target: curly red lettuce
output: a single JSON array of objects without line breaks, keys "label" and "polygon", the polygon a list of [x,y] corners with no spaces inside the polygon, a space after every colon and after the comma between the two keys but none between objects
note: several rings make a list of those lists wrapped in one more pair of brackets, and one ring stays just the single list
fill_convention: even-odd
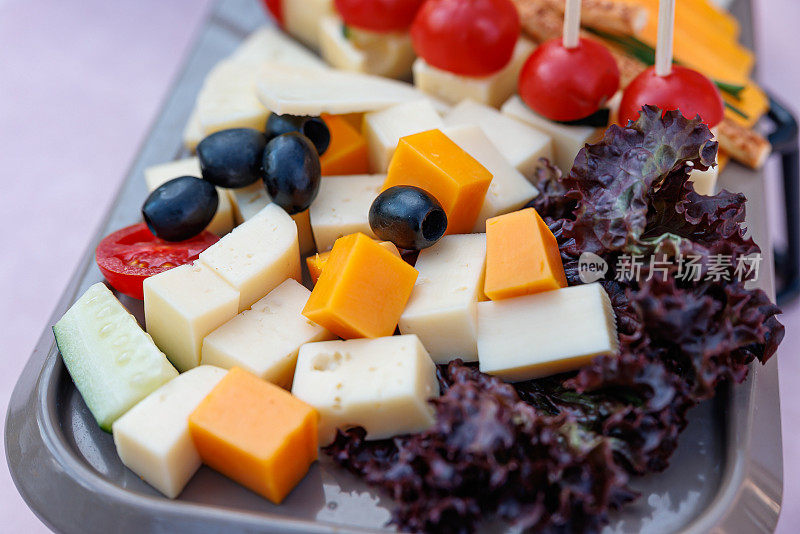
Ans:
[{"label": "curly red lettuce", "polygon": [[733,258],[727,276],[713,280],[683,280],[674,266],[652,278],[645,267],[641,280],[603,280],[617,317],[620,345],[618,355],[600,357],[577,372],[509,385],[456,361],[439,369],[442,396],[435,401],[436,425],[424,433],[378,442],[365,441],[363,428],[344,431],[326,451],[341,464],[388,492],[398,504],[393,521],[404,530],[435,532],[471,532],[491,513],[530,529],[559,532],[598,532],[607,521],[609,512],[635,497],[627,486],[627,474],[640,475],[665,469],[686,424],[686,413],[696,404],[713,396],[720,384],[744,381],[751,361],[765,362],[774,354],[785,332],[777,317],[780,312],[762,290],[750,289],[732,273],[737,258],[760,252],[744,231],[745,196],[724,191],[711,197],[697,194],[688,178],[692,169],[707,169],[715,160],[717,145],[701,122],[646,106],[637,121],[627,128],[611,126],[601,142],[584,147],[567,177],[545,161],[534,177],[541,194],[530,204],[540,212],[558,240],[569,284],[579,284],[578,259],[583,252],[593,252],[613,264],[622,255],[681,257],[691,255],[700,257],[701,275],[706,275],[713,257],[722,254]]}]

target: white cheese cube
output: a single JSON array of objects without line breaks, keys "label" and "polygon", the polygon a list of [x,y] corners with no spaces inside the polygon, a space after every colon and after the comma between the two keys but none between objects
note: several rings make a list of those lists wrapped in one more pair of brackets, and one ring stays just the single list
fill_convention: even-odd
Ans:
[{"label": "white cheese cube", "polygon": [[447,126],[478,124],[490,140],[511,165],[529,179],[539,165],[539,160],[544,157],[552,160],[552,142],[549,136],[533,128],[502,114],[495,109],[469,100],[465,100],[456,106],[445,115],[444,121]]},{"label": "white cheese cube", "polygon": [[295,396],[314,407],[320,413],[319,434],[319,445],[328,445],[334,438],[336,428],[344,429],[355,426],[365,427],[369,440],[383,439],[398,435],[422,431],[434,423],[433,411],[427,400],[439,396],[435,365],[416,335],[310,343],[300,348],[292,391]]},{"label": "white cheese cube", "polygon": [[262,27],[250,34],[227,60],[243,63],[258,64],[265,62],[278,62],[293,65],[298,65],[316,68],[326,68],[325,63],[316,55],[293,39],[288,36],[273,25],[268,25]]},{"label": "white cheese cube", "polygon": [[545,133],[553,139],[554,149],[552,162],[558,166],[564,174],[568,174],[573,166],[574,160],[578,153],[586,144],[596,141],[602,134],[604,129],[585,126],[573,126],[556,123],[545,118],[531,110],[517,94],[508,100],[502,107],[501,111],[508,116],[531,126]]},{"label": "white cheese cube", "polygon": [[241,188],[230,189],[233,204],[234,216],[237,225],[241,224],[257,215],[260,211],[272,202],[262,181],[260,180],[248,186]]},{"label": "white cheese cube", "polygon": [[485,232],[485,223],[487,219],[514,211],[521,208],[538,195],[538,190],[516,169],[511,165],[484,133],[480,127],[475,125],[445,127],[442,132],[455,143],[479,162],[492,174],[493,178],[485,197],[484,202],[472,231],[476,233]]},{"label": "white cheese cube", "polygon": [[477,338],[477,304],[483,294],[483,283],[486,259],[486,235],[480,234],[447,235],[434,245],[421,251],[415,266],[419,273],[413,292],[399,322],[399,328],[402,334],[416,334],[436,364],[444,364],[458,357],[466,361],[476,361],[478,357]]},{"label": "white cheese cube", "polygon": [[376,33],[348,27],[346,36],[342,19],[336,16],[329,16],[322,20],[320,27],[320,41],[321,55],[332,66],[339,69],[394,78],[406,78],[410,76],[412,65],[416,57],[409,33],[403,32]]},{"label": "white cheese cube", "polygon": [[509,299],[478,303],[478,351],[481,371],[512,382],[527,380],[577,369],[587,364],[596,356],[616,353],[618,348],[615,316],[608,295],[598,282]]},{"label": "white cheese cube", "polygon": [[319,49],[319,25],[322,18],[334,14],[333,0],[283,0],[282,4],[284,25],[287,32],[308,46],[314,49]]},{"label": "white cheese cube", "polygon": [[293,279],[288,279],[252,306],[251,310],[244,311],[208,335],[203,342],[201,363],[213,365],[227,369],[238,366],[266,380],[287,388],[291,386],[299,349],[305,343],[329,340],[337,338],[327,330],[304,317],[302,312],[311,292]]},{"label": "white cheese cube", "polygon": [[[151,192],[168,181],[181,176],[187,176],[202,177],[199,161],[197,157],[191,157],[145,168],[144,174],[147,187]],[[216,213],[206,229],[220,236],[227,234],[235,226],[233,209],[229,192],[225,188],[216,187],[219,201]]]},{"label": "white cheese cube", "polygon": [[496,73],[483,77],[472,77],[455,74],[429,65],[424,59],[419,58],[414,62],[413,69],[415,86],[424,92],[438,98],[447,103],[455,105],[465,99],[469,99],[493,107],[498,107],[516,92],[519,75],[523,65],[535,47],[532,42],[524,38],[519,38],[512,57],[507,65]]},{"label": "white cheese cube", "polygon": [[245,310],[288,278],[301,281],[300,258],[297,228],[291,217],[281,208],[274,204],[269,204],[255,216],[236,228],[229,234],[200,254],[199,261],[212,269],[234,288],[240,292],[239,311]]},{"label": "white cheese cube", "polygon": [[259,100],[255,91],[255,84],[263,65],[225,60],[218,63],[207,76],[196,103],[200,124],[205,135],[229,128],[251,128],[263,130],[270,112]]},{"label": "white cheese cube", "polygon": [[213,271],[199,262],[177,267],[150,277],[144,280],[144,305],[146,328],[156,344],[167,356],[180,372],[199,366],[202,341],[206,335],[235,316],[239,308],[239,291],[233,288]]},{"label": "white cheese cube", "polygon": [[[229,190],[233,201],[234,220],[240,224],[254,217],[272,201],[264,186],[263,182],[260,180],[250,186]],[[291,216],[297,226],[300,254],[309,255],[316,251],[315,245],[310,223],[308,210]]]},{"label": "white cheese cube", "polygon": [[385,175],[359,175],[357,176],[340,176],[322,177],[318,195],[309,210],[312,229],[317,248],[321,252],[330,250],[336,240],[340,237],[357,232],[363,233],[373,238],[377,238],[370,228],[368,217],[370,207],[379,194],[386,177]]},{"label": "white cheese cube", "polygon": [[[260,68],[256,85],[258,97],[267,108],[278,114],[309,115],[317,116],[323,113],[336,114],[360,113],[384,109],[397,104],[431,98],[407,83],[376,76],[333,69],[322,70],[271,62],[265,64]],[[437,110],[446,111],[449,107],[441,103],[434,101]]]},{"label": "white cheese cube", "polygon": [[195,152],[197,146],[205,136],[199,116],[199,112],[196,106],[194,107],[187,121],[182,136],[184,146],[188,151]]},{"label": "white cheese cube", "polygon": [[210,366],[200,366],[178,376],[149,395],[114,423],[112,430],[117,453],[124,464],[149,484],[169,498],[176,498],[200,466],[201,460],[190,435],[188,419],[192,412],[226,374],[223,369]]},{"label": "white cheese cube", "polygon": [[364,118],[364,133],[368,143],[370,160],[370,165],[372,172],[386,172],[400,138],[417,133],[441,128],[445,125],[433,106],[427,99],[401,104],[384,110],[367,113]]}]

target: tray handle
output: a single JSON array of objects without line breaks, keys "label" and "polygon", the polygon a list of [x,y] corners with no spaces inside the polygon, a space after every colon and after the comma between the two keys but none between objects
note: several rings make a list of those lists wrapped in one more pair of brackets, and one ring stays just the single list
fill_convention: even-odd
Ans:
[{"label": "tray handle", "polygon": [[798,144],[798,122],[792,112],[782,103],[771,94],[769,98],[770,107],[767,115],[774,124],[776,129],[769,135],[769,141],[773,147],[773,152],[780,156],[786,223],[787,246],[775,250],[775,267],[777,290],[777,300],[779,304],[784,304],[800,296],[800,148]]}]

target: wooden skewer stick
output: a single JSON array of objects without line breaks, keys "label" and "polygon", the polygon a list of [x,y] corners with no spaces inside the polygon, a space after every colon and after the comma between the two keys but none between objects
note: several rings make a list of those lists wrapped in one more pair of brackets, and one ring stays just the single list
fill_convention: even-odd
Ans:
[{"label": "wooden skewer stick", "polygon": [[564,17],[563,38],[563,46],[568,49],[578,47],[580,36],[581,10],[581,0],[566,0]]},{"label": "wooden skewer stick", "polygon": [[675,18],[675,0],[660,0],[659,5],[659,15],[656,52],[655,67],[655,72],[657,76],[667,76],[671,74],[673,57],[673,42]]}]

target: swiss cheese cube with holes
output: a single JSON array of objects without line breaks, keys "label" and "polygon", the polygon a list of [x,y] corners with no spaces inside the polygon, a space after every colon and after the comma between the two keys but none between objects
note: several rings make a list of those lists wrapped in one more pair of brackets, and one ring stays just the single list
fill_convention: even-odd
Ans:
[{"label": "swiss cheese cube with holes", "polygon": [[225,368],[240,367],[268,381],[283,387],[289,387],[292,381],[298,350],[304,343],[327,340],[336,338],[329,331],[306,318],[301,313],[310,295],[310,291],[293,279],[288,279],[247,310],[241,313],[206,336],[202,348],[202,363]]},{"label": "swiss cheese cube with holes", "polygon": [[200,254],[199,261],[211,269],[240,293],[239,311],[243,311],[287,279],[301,280],[300,257],[297,227],[292,218],[281,208],[274,204],[269,204],[253,217],[236,228],[229,234]]},{"label": "swiss cheese cube with holes", "polygon": [[218,383],[189,416],[189,430],[200,457],[205,464],[278,505],[302,479],[318,455],[318,414],[313,408],[283,389],[239,368],[234,368]]},{"label": "swiss cheese cube with holes", "polygon": [[336,241],[323,271],[303,311],[303,315],[342,338],[371,338],[389,336],[393,334],[411,293],[417,277],[417,271],[397,256],[366,235],[358,233],[341,238]]},{"label": "swiss cheese cube with holes", "polygon": [[447,234],[470,233],[475,225],[482,208],[488,190],[493,178],[491,173],[477,160],[439,130],[431,130],[401,138],[391,162],[383,190],[394,186],[409,185],[421,188],[435,197],[439,202],[447,215]]},{"label": "swiss cheese cube with holes", "polygon": [[533,208],[526,209],[490,219],[486,223],[487,257],[486,274],[484,290],[486,296],[493,300],[497,300],[557,289],[568,286],[557,241],[545,222]]},{"label": "swiss cheese cube with holes", "polygon": [[415,334],[369,339],[312,343],[301,346],[292,392],[296,396],[315,408],[320,413],[319,440],[321,445],[327,445],[334,439],[336,430],[359,426],[366,430],[368,440],[388,438],[392,436],[423,431],[434,423],[433,410],[428,400],[440,395],[435,365]]}]

